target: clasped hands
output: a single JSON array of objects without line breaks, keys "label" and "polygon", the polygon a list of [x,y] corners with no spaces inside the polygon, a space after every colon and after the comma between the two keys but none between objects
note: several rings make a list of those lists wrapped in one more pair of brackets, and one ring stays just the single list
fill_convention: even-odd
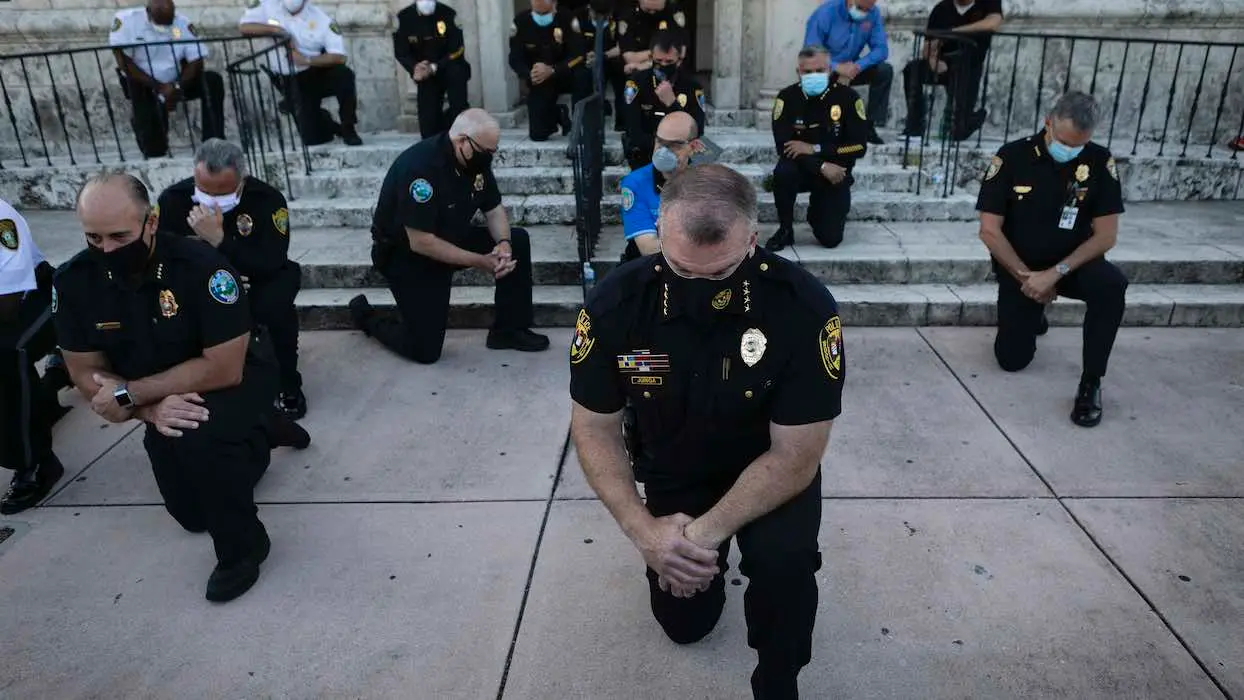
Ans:
[{"label": "clasped hands", "polygon": [[513,258],[512,243],[508,242],[503,243],[498,242],[489,254],[481,255],[475,267],[485,272],[493,275],[495,280],[499,280],[512,272],[516,267],[517,261]]},{"label": "clasped hands", "polygon": [[714,577],[721,573],[717,563],[719,542],[714,542],[709,534],[701,532],[698,521],[685,514],[679,513],[651,520],[645,529],[635,539],[635,544],[640,551],[647,566],[657,573],[659,589],[680,598],[689,598],[708,589]]},{"label": "clasped hands", "polygon": [[1054,301],[1058,296],[1056,286],[1061,276],[1056,270],[1051,268],[1043,271],[1022,270],[1018,272],[1018,279],[1021,283],[1021,290],[1023,294],[1034,301],[1043,304],[1048,304]]},{"label": "clasped hands", "polygon": [[173,394],[155,404],[138,408],[122,407],[115,398],[115,392],[121,384],[121,378],[101,373],[94,373],[91,379],[100,386],[91,402],[92,411],[111,423],[123,423],[135,417],[152,423],[161,434],[170,437],[181,437],[184,430],[195,429],[210,418],[209,410],[203,406],[204,400],[198,393]]}]

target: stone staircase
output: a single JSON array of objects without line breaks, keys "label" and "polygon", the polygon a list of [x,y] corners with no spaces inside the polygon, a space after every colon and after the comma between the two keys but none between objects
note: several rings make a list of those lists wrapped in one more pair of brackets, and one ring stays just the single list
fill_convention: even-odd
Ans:
[{"label": "stone staircase", "polygon": [[[942,187],[933,183],[937,154],[926,151],[924,168],[904,167],[899,143],[873,148],[857,168],[851,216],[843,246],[831,251],[818,247],[806,225],[796,226],[797,244],[782,254],[799,262],[831,288],[851,325],[988,325],[994,323],[995,290],[984,250],[976,237],[975,181],[997,144],[964,147],[954,195],[941,197]],[[1110,256],[1131,278],[1125,324],[1144,326],[1244,326],[1244,202],[1151,202],[1167,192],[1170,199],[1230,198],[1238,182],[1240,163],[1224,159],[1160,158],[1144,153],[1119,159],[1129,201],[1117,250]],[[290,167],[291,254],[303,267],[303,289],[298,298],[304,329],[349,328],[347,301],[362,292],[384,313],[392,309],[392,297],[369,264],[371,210],[387,166],[415,137],[394,133],[368,135],[364,147],[323,146],[312,149],[312,174],[303,174],[300,162]],[[571,326],[582,299],[574,222],[573,180],[564,138],[533,144],[522,131],[504,131],[495,172],[513,225],[526,227],[532,236],[537,324],[547,326]],[[52,167],[0,171],[0,196],[28,207],[68,210],[79,180],[95,168]],[[770,135],[750,128],[714,128],[709,136],[723,149],[721,161],[736,168],[763,190],[774,156]],[[608,135],[603,212],[606,223],[595,258],[598,279],[615,266],[623,246],[618,217],[617,183],[625,171],[616,134]],[[492,280],[470,270],[455,277],[450,324],[459,327],[487,326],[492,320]],[[48,258],[57,263],[82,246],[71,212],[32,212],[32,224]],[[190,161],[184,157],[134,163],[131,167],[156,190],[190,173]],[[1060,299],[1048,315],[1055,326],[1080,323],[1084,305]],[[761,191],[761,239],[777,228],[772,195]],[[802,221],[807,195],[801,195],[795,216]],[[284,175],[269,170],[268,180],[284,185]],[[1199,185],[1181,172],[1197,172]]]}]

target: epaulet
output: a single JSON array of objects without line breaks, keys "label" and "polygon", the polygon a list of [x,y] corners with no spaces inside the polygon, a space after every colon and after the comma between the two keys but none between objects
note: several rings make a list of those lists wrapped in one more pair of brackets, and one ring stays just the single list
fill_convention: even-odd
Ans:
[{"label": "epaulet", "polygon": [[58,279],[65,274],[71,274],[71,270],[80,269],[83,264],[89,263],[89,248],[84,248],[68,260],[57,266],[53,276],[54,280]]},{"label": "epaulet", "polygon": [[656,281],[660,275],[660,263],[661,259],[659,255],[651,255],[624,263],[606,275],[588,296],[587,305],[593,317],[602,317],[620,308],[626,300],[642,293],[645,288]]},{"label": "epaulet", "polygon": [[763,282],[782,286],[788,289],[792,303],[818,316],[838,311],[832,295],[822,282],[806,269],[785,258],[763,250],[758,250],[759,260],[757,267],[757,277]]}]

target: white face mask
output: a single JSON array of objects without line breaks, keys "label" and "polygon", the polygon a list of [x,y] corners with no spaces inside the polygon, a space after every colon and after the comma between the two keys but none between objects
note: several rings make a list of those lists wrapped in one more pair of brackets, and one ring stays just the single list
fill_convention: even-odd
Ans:
[{"label": "white face mask", "polygon": [[195,187],[192,197],[192,201],[203,206],[210,208],[214,207],[219,209],[222,213],[226,213],[237,207],[240,202],[240,194],[237,192],[233,192],[226,195],[216,196],[208,194]]},{"label": "white face mask", "polygon": [[437,0],[416,0],[415,5],[419,14],[425,16],[433,14],[436,8]]},{"label": "white face mask", "polygon": [[966,6],[961,6],[956,1],[955,6],[957,11],[961,16],[964,15],[974,7],[975,2],[971,3]]},{"label": "white face mask", "polygon": [[282,0],[282,5],[287,12],[292,15],[298,14],[304,7],[306,0]]}]

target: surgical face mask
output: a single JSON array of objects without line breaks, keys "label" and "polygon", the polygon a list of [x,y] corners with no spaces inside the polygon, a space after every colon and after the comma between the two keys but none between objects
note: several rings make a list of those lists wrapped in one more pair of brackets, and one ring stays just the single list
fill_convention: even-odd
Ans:
[{"label": "surgical face mask", "polygon": [[868,12],[860,9],[853,5],[848,10],[851,19],[858,22],[862,21],[868,17]]},{"label": "surgical face mask", "polygon": [[552,25],[555,13],[552,12],[548,13],[537,13],[533,11],[532,13],[532,17],[536,25],[540,27],[548,27]]},{"label": "surgical face mask", "polygon": [[134,241],[108,252],[94,246],[88,246],[89,255],[98,262],[116,278],[125,279],[140,273],[145,269],[150,253],[150,249],[141,234]]},{"label": "surgical face mask", "polygon": [[1065,145],[1051,137],[1048,150],[1052,158],[1059,163],[1066,163],[1078,157],[1083,150],[1084,146],[1073,147]]},{"label": "surgical face mask", "polygon": [[436,0],[416,0],[415,4],[417,11],[420,15],[432,15],[436,8]]},{"label": "surgical face mask", "polygon": [[240,194],[236,192],[218,196],[208,194],[196,187],[192,195],[192,201],[203,206],[210,208],[214,207],[219,209],[222,213],[226,213],[237,207],[240,203]]},{"label": "surgical face mask", "polygon": [[679,157],[669,148],[662,146],[655,151],[652,160],[653,167],[663,174],[668,175],[676,170],[679,164]]},{"label": "surgical face mask", "polygon": [[303,9],[306,0],[282,0],[282,5],[287,12],[292,15],[296,15]]},{"label": "surgical face mask", "polygon": [[800,81],[801,87],[805,95],[811,97],[816,97],[821,95],[827,90],[829,83],[829,77],[828,73],[809,73],[800,76]]}]

